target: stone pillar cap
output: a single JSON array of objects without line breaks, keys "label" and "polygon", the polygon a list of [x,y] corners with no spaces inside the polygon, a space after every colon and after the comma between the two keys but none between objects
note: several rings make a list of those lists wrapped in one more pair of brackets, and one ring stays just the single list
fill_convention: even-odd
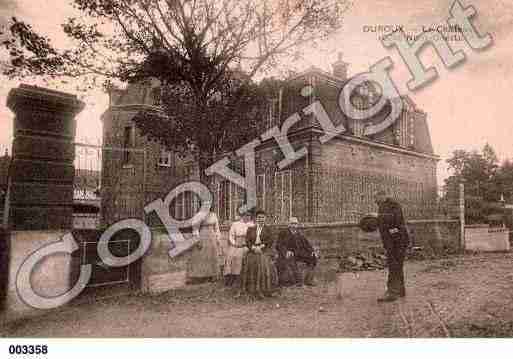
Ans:
[{"label": "stone pillar cap", "polygon": [[34,101],[38,102],[46,107],[55,108],[75,113],[82,111],[85,106],[85,103],[79,100],[76,95],[31,85],[22,84],[17,88],[10,89],[7,100],[7,107],[15,112],[20,104]]}]

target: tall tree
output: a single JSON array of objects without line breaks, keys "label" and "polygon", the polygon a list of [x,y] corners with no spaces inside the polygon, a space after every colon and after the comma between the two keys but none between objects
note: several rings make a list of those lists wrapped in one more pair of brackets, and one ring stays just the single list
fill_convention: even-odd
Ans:
[{"label": "tall tree", "polygon": [[454,150],[452,157],[447,160],[449,167],[454,173],[445,180],[446,191],[449,198],[457,198],[457,185],[462,182],[465,184],[466,219],[468,223],[481,222],[486,221],[486,216],[496,211],[496,202],[501,199],[501,195],[507,187],[508,179],[513,179],[513,167],[509,162],[505,162],[502,166],[498,166],[498,159],[494,150],[489,144],[485,144],[481,152],[474,151]]},{"label": "tall tree", "polygon": [[[39,76],[50,77],[80,77],[85,87],[91,88],[99,84],[99,79],[114,79],[131,82],[154,78],[158,78],[169,95],[176,94],[181,106],[180,111],[188,110],[189,118],[194,118],[194,124],[182,126],[176,112],[177,108],[169,106],[177,99],[170,99],[165,109],[166,118],[175,120],[154,122],[166,127],[163,131],[142,120],[137,122],[143,130],[170,146],[169,136],[176,134],[177,126],[181,129],[180,146],[188,145],[192,141],[202,155],[201,168],[207,166],[212,159],[204,160],[221,143],[237,142],[238,133],[222,136],[221,142],[216,144],[194,139],[207,137],[208,133],[198,134],[198,129],[208,129],[217,135],[223,133],[222,124],[235,108],[243,108],[254,89],[253,85],[233,78],[235,68],[243,68],[249,79],[271,67],[297,58],[306,50],[336,33],[341,28],[343,16],[352,3],[348,0],[89,0],[72,0],[72,4],[81,15],[67,19],[62,28],[73,44],[68,48],[59,48],[48,38],[36,32],[28,23],[14,18],[10,27],[11,37],[2,42],[11,60],[4,68],[4,74],[13,77]],[[241,92],[240,102],[227,98]],[[234,85],[232,81],[239,81],[239,85]],[[221,111],[222,103],[227,106]],[[234,123],[240,123],[240,117]]]},{"label": "tall tree", "polygon": [[496,187],[498,192],[503,196],[505,201],[510,203],[513,202],[513,161],[506,159],[497,170],[495,175],[494,184]]},{"label": "tall tree", "polygon": [[453,175],[447,178],[445,182],[446,186],[452,186],[457,183],[461,182],[465,182],[465,191],[468,195],[480,197],[488,201],[496,201],[500,195],[495,184],[495,179],[498,166],[498,161],[496,153],[489,144],[485,144],[481,153],[474,151],[469,152],[464,150],[454,150],[452,157],[447,160],[449,169],[453,171]]}]

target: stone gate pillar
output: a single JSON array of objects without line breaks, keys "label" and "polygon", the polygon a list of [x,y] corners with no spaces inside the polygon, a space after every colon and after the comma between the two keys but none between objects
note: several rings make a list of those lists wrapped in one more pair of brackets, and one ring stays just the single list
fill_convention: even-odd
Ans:
[{"label": "stone gate pillar", "polygon": [[74,141],[76,128],[75,117],[84,107],[84,103],[78,100],[75,95],[27,85],[22,85],[11,90],[7,100],[7,106],[15,113],[14,126],[13,159],[11,164],[9,189],[10,205],[8,219],[8,227],[12,230],[64,230],[72,228],[72,215],[74,171]]}]

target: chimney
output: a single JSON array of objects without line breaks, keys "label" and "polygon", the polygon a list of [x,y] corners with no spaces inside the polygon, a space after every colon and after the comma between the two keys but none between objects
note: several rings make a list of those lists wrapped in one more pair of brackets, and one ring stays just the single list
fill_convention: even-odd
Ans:
[{"label": "chimney", "polygon": [[344,62],[342,58],[343,56],[342,52],[339,52],[337,61],[332,65],[333,69],[333,75],[338,78],[342,80],[346,80],[348,76],[348,63]]}]

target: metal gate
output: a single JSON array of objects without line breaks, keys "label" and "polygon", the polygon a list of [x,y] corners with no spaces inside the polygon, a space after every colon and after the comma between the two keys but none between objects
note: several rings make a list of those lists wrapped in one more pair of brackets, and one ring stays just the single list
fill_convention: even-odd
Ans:
[{"label": "metal gate", "polygon": [[[106,294],[112,291],[138,289],[140,285],[140,260],[125,267],[110,267],[104,264],[98,256],[97,249],[98,241],[102,233],[102,229],[120,220],[128,218],[144,218],[146,171],[146,153],[144,149],[108,147],[83,143],[75,143],[74,224],[74,238],[78,241],[80,250],[73,254],[71,277],[71,284],[78,278],[81,265],[92,264],[92,275],[85,293],[106,290]],[[122,231],[109,241],[109,248],[114,255],[124,257],[132,253],[138,246],[138,238],[136,234],[129,231]]]},{"label": "metal gate", "polygon": [[110,147],[81,143],[75,143],[75,180],[74,203],[74,228],[79,229],[90,229],[104,227],[125,218],[144,218],[146,171],[146,153],[145,149],[131,148]]}]

